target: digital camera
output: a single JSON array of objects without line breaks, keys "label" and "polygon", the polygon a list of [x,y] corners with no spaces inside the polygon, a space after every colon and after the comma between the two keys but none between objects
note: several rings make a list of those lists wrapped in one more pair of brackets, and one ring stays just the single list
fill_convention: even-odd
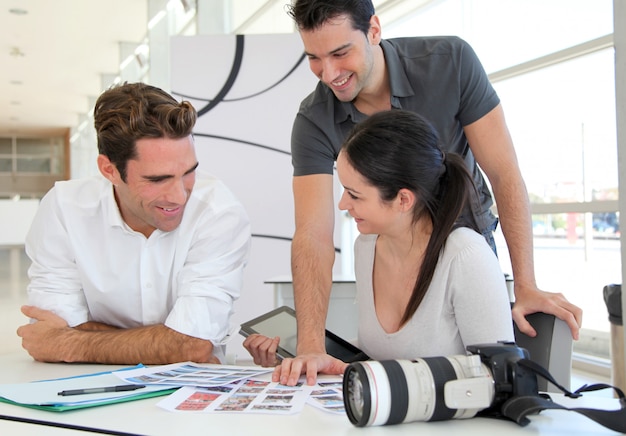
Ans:
[{"label": "digital camera", "polygon": [[528,359],[528,351],[512,343],[505,342],[490,344],[467,346],[468,355],[457,355],[449,357],[432,357],[409,360],[366,361],[351,363],[345,370],[343,382],[343,397],[346,413],[351,422],[358,427],[395,424],[414,421],[432,421],[473,417],[479,413],[483,415],[499,416],[501,404],[513,396],[539,395],[536,374],[517,363],[522,359]]}]

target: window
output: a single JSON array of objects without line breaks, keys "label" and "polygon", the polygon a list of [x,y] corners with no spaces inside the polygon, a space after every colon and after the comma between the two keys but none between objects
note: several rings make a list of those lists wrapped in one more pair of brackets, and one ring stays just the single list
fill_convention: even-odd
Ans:
[{"label": "window", "polygon": [[[565,49],[612,33],[613,27],[612,0],[599,0],[591,2],[586,0],[441,0],[427,2],[412,14],[394,14],[401,17],[392,22],[385,22],[387,15],[383,10],[381,17],[384,37],[424,35],[455,35],[466,39],[477,53],[486,70],[490,73]],[[407,9],[412,1],[398,2],[397,9]]]},{"label": "window", "polygon": [[[413,13],[383,25],[384,37],[420,35],[453,34],[466,39],[478,54],[501,99],[532,204],[536,275],[540,289],[564,293],[568,299],[584,309],[584,336],[591,337],[605,336],[609,326],[602,296],[603,285],[621,282],[621,252],[619,232],[616,122],[615,109],[614,51],[612,47],[613,1],[552,0],[548,2],[537,0],[444,0],[428,3]],[[502,233],[497,232],[498,252],[505,271],[511,270]],[[588,348],[584,351],[603,357],[608,356],[608,350]],[[585,339],[574,346],[585,348]]]},{"label": "window", "polygon": [[6,137],[0,139],[0,198],[13,198],[17,196],[28,197],[41,197],[51,188],[56,180],[67,178],[65,162],[65,139],[61,137],[40,138]]},{"label": "window", "polygon": [[[506,111],[508,125],[515,142],[519,160],[534,209],[552,210],[559,213],[533,215],[535,251],[535,269],[538,283],[541,289],[563,292],[570,301],[585,309],[584,328],[608,332],[609,326],[601,292],[604,285],[611,283],[621,283],[621,263],[617,207],[618,191],[613,50],[603,50],[598,52],[495,84]],[[589,211],[577,214],[575,209]]]},{"label": "window", "polygon": [[[63,146],[63,138],[0,138],[0,173],[5,172],[48,174],[53,174],[60,175],[64,173]],[[13,148],[13,140],[15,140],[15,148]]]}]

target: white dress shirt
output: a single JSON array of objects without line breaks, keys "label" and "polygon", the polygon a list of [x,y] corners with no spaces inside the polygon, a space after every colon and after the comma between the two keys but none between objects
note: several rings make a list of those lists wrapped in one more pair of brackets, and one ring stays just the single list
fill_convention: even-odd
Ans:
[{"label": "white dress shirt", "polygon": [[233,309],[233,303],[240,295],[244,268],[249,256],[251,232],[248,217],[242,205],[222,183],[215,178],[199,175],[185,209],[180,227],[170,232],[155,230],[148,238],[128,227],[122,219],[109,181],[100,176],[88,179],[58,182],[43,198],[26,239],[26,251],[32,262],[29,272],[30,283],[28,289],[30,304],[54,312],[66,320],[72,327],[88,321],[95,321],[122,328],[163,324],[183,334],[212,341],[216,345],[220,345],[229,332],[229,319]]}]

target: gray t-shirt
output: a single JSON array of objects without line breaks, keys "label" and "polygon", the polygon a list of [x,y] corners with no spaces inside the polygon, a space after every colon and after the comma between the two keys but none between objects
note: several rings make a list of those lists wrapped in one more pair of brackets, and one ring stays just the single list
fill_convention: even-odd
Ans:
[{"label": "gray t-shirt", "polygon": [[413,359],[421,357],[446,356],[465,353],[466,346],[504,341],[514,341],[513,325],[504,276],[495,255],[482,236],[468,228],[461,227],[454,230],[448,237],[426,295],[412,318],[398,332],[386,333],[376,317],[372,278],[377,235],[360,235],[355,244],[355,269],[359,320],[358,325],[358,346],[370,357],[377,360],[394,359]]},{"label": "gray t-shirt", "polygon": [[[391,39],[381,41],[390,82],[392,107],[416,112],[428,119],[439,133],[442,149],[463,155],[468,167],[472,173],[480,196],[480,205],[475,206],[475,217],[482,232],[496,221],[490,209],[493,203],[490,192],[470,150],[462,127],[480,119],[499,104],[499,99],[475,53],[466,42],[457,37],[414,37]],[[335,161],[342,143],[357,122],[364,120],[366,116],[358,111],[352,103],[340,102],[326,85],[319,82],[315,90],[303,100],[294,122],[291,141],[292,161],[295,176],[314,174],[332,174]]]}]

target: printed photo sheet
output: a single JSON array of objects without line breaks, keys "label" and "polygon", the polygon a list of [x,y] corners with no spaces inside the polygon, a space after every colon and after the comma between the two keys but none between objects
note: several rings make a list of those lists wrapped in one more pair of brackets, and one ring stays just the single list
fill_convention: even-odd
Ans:
[{"label": "printed photo sheet", "polygon": [[313,386],[307,386],[302,380],[294,387],[282,385],[278,383],[269,381],[269,377],[260,377],[240,381],[227,386],[213,387],[183,387],[157,404],[161,408],[175,412],[218,413],[223,412],[244,413],[289,414],[299,413],[307,402],[312,406],[327,412],[341,414],[345,413],[342,396],[341,385],[341,378],[320,380],[318,384]]},{"label": "printed photo sheet", "polygon": [[272,368],[265,368],[254,366],[233,366],[217,364],[201,364],[189,362],[142,368],[134,370],[118,371],[113,373],[121,379],[129,383],[151,385],[151,384],[181,386],[209,387],[226,386],[235,382],[271,372]]},{"label": "printed photo sheet", "polygon": [[220,412],[253,413],[291,414],[300,412],[307,401],[311,388],[300,383],[293,387],[282,385],[268,380],[252,379],[247,379],[226,386],[201,388],[197,387],[183,387],[156,405],[170,411],[185,412]]}]

